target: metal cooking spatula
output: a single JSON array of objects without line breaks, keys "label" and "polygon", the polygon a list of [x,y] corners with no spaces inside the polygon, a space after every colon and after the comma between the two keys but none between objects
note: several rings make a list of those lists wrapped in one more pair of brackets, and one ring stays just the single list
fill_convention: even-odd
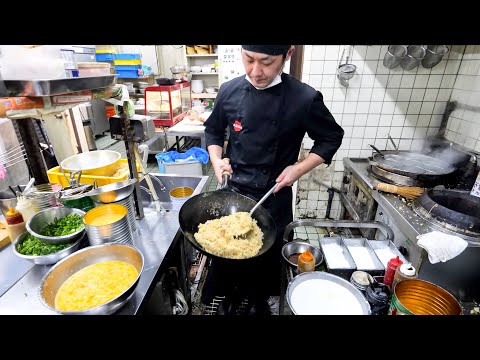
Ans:
[{"label": "metal cooking spatula", "polygon": [[[256,204],[249,212],[250,216],[252,216],[252,215],[257,208],[271,195],[275,189],[277,184],[275,184]],[[252,229],[253,231],[253,227],[245,227],[234,236],[236,237],[245,237]]]},{"label": "metal cooking spatula", "polygon": [[276,183],[258,202],[257,203],[250,211],[249,214],[252,215],[257,208],[272,194],[275,189],[277,185]]}]

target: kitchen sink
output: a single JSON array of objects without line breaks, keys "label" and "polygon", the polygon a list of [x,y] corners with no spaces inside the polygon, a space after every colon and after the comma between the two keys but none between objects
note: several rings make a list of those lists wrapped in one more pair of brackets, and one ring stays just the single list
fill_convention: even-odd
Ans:
[{"label": "kitchen sink", "polygon": [[[202,192],[208,178],[208,176],[197,176],[164,174],[150,173],[150,177],[152,178],[152,182],[161,204],[165,210],[170,211],[172,208],[173,203],[171,201],[169,193],[173,189],[179,187],[190,187],[194,189],[192,196],[196,195]],[[140,184],[142,203],[145,211],[149,212],[156,209],[156,206],[145,179],[143,179]]]}]

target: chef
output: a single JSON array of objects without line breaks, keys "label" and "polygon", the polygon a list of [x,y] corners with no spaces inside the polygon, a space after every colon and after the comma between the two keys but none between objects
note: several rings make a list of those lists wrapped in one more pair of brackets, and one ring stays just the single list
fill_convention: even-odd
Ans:
[{"label": "chef", "polygon": [[[281,253],[283,233],[287,225],[293,221],[292,204],[292,184],[305,174],[320,164],[329,164],[342,142],[344,131],[336,122],[324,103],[322,94],[310,86],[283,72],[285,64],[291,57],[296,47],[290,45],[242,45],[242,60],[246,74],[221,84],[212,113],[204,124],[206,144],[218,183],[222,183],[222,172],[227,171],[232,174],[228,186],[238,192],[257,201],[276,183],[275,192],[263,204],[276,222],[277,232],[275,243],[268,252],[254,259],[231,262],[213,259],[210,267],[202,294],[202,303],[209,304],[215,295],[225,296],[224,304],[230,304],[230,314],[241,299],[247,299],[252,314],[269,314],[269,307],[267,301],[270,296],[278,296],[280,289]],[[305,160],[297,161],[301,144],[306,133],[315,143]],[[223,146],[227,133],[228,139],[226,157],[230,158],[230,166],[222,160]]]}]

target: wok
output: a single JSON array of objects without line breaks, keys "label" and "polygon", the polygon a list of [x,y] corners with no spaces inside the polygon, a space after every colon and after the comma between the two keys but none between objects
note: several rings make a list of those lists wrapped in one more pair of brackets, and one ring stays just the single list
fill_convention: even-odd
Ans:
[{"label": "wok", "polygon": [[199,194],[188,199],[182,206],[179,213],[179,218],[180,228],[183,234],[193,246],[205,255],[226,260],[246,260],[255,258],[260,256],[270,249],[275,242],[276,234],[276,225],[271,215],[263,206],[259,206],[252,215],[252,218],[256,220],[258,225],[264,234],[263,244],[258,253],[253,257],[246,259],[231,259],[212,254],[206,251],[196,240],[194,235],[198,230],[198,226],[208,220],[215,219],[242,211],[249,212],[256,205],[255,201],[226,187],[227,180],[230,174],[224,172],[222,188],[218,190]]},{"label": "wok", "polygon": [[443,178],[453,174],[457,169],[453,166],[442,160],[419,152],[409,151],[399,151],[393,150],[381,151],[372,145],[369,145],[377,152],[370,159],[370,164],[390,172],[420,180],[427,181],[443,180]]}]

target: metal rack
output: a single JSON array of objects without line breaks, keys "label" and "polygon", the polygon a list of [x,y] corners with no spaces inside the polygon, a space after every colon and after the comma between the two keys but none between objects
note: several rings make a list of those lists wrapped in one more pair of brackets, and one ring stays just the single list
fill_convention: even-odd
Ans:
[{"label": "metal rack", "polygon": [[26,152],[25,147],[23,143],[19,143],[19,145],[17,145],[9,149],[2,153],[0,153],[0,164],[2,164],[5,169],[7,169],[19,163],[27,160]]},{"label": "metal rack", "polygon": [[[322,228],[331,229],[347,228],[354,229],[375,229],[380,230],[385,238],[393,241],[394,235],[392,229],[382,222],[377,221],[361,222],[346,220],[336,220],[336,221],[316,219],[310,220],[296,220],[290,223],[284,231],[283,240],[286,244],[289,240],[289,235],[296,227],[305,226],[319,227]],[[282,260],[281,279],[279,309],[280,315],[285,315],[285,301],[287,286],[288,282],[294,277],[293,271],[287,268],[286,262]]]}]

